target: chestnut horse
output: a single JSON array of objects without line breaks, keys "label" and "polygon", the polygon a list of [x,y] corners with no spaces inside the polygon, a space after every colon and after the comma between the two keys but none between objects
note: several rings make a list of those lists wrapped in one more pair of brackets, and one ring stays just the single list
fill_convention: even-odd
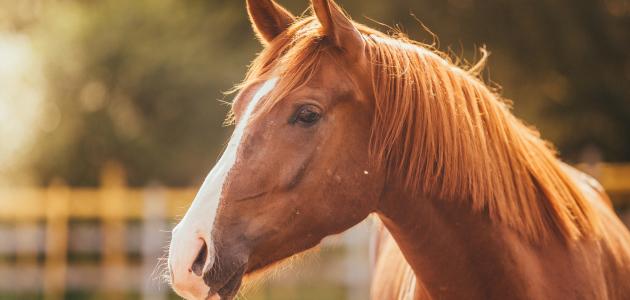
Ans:
[{"label": "chestnut horse", "polygon": [[512,115],[508,105],[474,74],[477,68],[464,70],[428,47],[401,36],[389,36],[351,21],[332,0],[312,0],[313,15],[297,18],[271,0],[247,0],[250,21],[265,48],[252,64],[232,106],[235,129],[222,156],[208,175],[184,218],[173,230],[168,262],[172,286],[179,295],[191,299],[234,299],[244,277],[317,245],[325,236],[340,233],[374,213],[385,225],[379,236],[373,292],[374,299],[630,299],[630,234],[615,214],[598,183],[559,161],[551,147],[532,129]]}]

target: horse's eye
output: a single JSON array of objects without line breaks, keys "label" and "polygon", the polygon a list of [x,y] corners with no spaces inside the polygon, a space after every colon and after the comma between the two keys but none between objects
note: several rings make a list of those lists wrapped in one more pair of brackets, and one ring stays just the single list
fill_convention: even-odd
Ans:
[{"label": "horse's eye", "polygon": [[294,118],[295,122],[300,123],[304,125],[311,125],[317,122],[321,117],[319,108],[313,105],[304,105],[299,108],[296,113]]}]

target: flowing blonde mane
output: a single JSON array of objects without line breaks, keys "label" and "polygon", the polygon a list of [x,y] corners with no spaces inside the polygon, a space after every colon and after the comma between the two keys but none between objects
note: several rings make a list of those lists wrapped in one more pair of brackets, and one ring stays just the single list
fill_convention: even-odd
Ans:
[{"label": "flowing blonde mane", "polygon": [[[597,229],[594,212],[583,195],[565,172],[550,145],[541,139],[537,131],[525,125],[511,113],[508,105],[471,72],[463,70],[435,51],[401,36],[389,36],[357,24],[365,39],[372,66],[373,93],[375,97],[375,113],[372,127],[370,152],[376,162],[387,171],[388,177],[401,180],[410,191],[427,197],[449,201],[466,201],[474,211],[487,214],[492,220],[504,223],[533,241],[541,241],[554,236],[569,239],[577,239],[595,234]],[[323,55],[338,55],[321,34],[316,19],[306,16],[295,23],[264,50],[252,64],[243,86],[272,74],[282,76],[278,86],[267,99],[270,106],[292,90],[308,82]]]}]

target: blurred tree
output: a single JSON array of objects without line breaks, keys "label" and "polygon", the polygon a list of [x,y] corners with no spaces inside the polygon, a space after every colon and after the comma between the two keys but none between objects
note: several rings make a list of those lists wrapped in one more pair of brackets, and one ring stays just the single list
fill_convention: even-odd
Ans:
[{"label": "blurred tree", "polygon": [[[62,113],[61,121],[55,130],[44,135],[36,150],[34,167],[44,182],[55,176],[63,176],[72,184],[87,185],[96,184],[99,169],[107,160],[119,160],[127,167],[132,184],[140,185],[154,179],[173,185],[182,185],[201,180],[222,148],[227,132],[221,125],[227,107],[214,100],[242,78],[249,61],[260,47],[255,40],[246,17],[243,1],[198,0],[194,1],[107,0],[103,1],[67,1],[48,6],[40,21],[33,26],[32,32],[47,63],[49,92],[48,98]],[[365,16],[389,25],[399,24],[413,38],[430,43],[434,38],[421,28],[411,12],[440,38],[440,49],[450,49],[460,57],[472,61],[479,45],[486,45],[492,53],[485,77],[502,84],[505,96],[514,100],[516,114],[538,127],[544,136],[558,145],[562,155],[570,160],[578,160],[583,149],[600,148],[606,160],[630,160],[630,4],[625,0],[542,0],[520,1],[486,0],[401,0],[379,1],[338,0],[357,21],[382,29],[388,30]],[[279,1],[298,14],[307,6],[305,1]]]},{"label": "blurred tree", "polygon": [[54,6],[38,27],[36,35],[46,57],[50,90],[49,101],[53,101],[62,113],[62,120],[58,128],[44,137],[39,144],[35,168],[45,182],[55,176],[61,176],[76,185],[96,185],[101,165],[110,160],[120,161],[128,170],[131,184],[141,185],[154,178],[172,185],[189,184],[191,180],[199,180],[213,163],[222,147],[226,135],[222,122],[228,107],[215,100],[222,98],[221,91],[227,90],[243,76],[247,63],[254,54],[256,42],[249,32],[249,26],[239,3],[213,1],[112,1],[68,2]]}]

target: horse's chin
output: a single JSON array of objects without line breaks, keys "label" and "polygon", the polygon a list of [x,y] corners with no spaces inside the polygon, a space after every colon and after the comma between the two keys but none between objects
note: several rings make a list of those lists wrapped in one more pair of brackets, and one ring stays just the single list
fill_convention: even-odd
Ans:
[{"label": "horse's chin", "polygon": [[[259,279],[263,279],[269,270],[285,269],[290,267],[297,257],[302,257],[314,251],[306,251],[292,255],[288,257],[277,260],[267,261],[261,261],[254,263],[251,261],[239,270],[239,269],[230,275],[225,274],[222,276],[224,280],[219,280],[226,283],[221,286],[211,286],[211,294],[206,300],[231,300],[235,298],[241,287],[243,282],[255,282]],[[224,279],[229,276],[229,279]],[[209,273],[205,275],[208,277]]]},{"label": "horse's chin", "polygon": [[276,266],[276,262],[268,265],[254,269],[246,271],[245,273],[236,273],[232,275],[223,286],[211,290],[209,296],[204,300],[233,300],[239,292],[242,287],[247,286],[247,282],[255,282],[259,279],[264,278],[264,277],[268,270],[272,269],[272,266]]},{"label": "horse's chin", "polygon": [[300,256],[300,253],[292,256],[272,262],[256,264],[248,266],[244,273],[238,272],[232,275],[232,276],[223,287],[216,290],[213,294],[208,296],[207,300],[231,300],[235,298],[241,288],[243,281],[247,281],[259,279],[265,276],[266,272],[283,265],[288,265],[290,262],[292,257]]},{"label": "horse's chin", "polygon": [[218,295],[221,300],[230,300],[234,299],[238,292],[241,286],[243,279],[243,273],[237,273],[232,276],[224,286],[217,290],[216,295]]},{"label": "horse's chin", "polygon": [[273,263],[265,266],[260,267],[256,267],[255,269],[248,270],[244,273],[237,272],[229,279],[225,285],[217,289],[213,294],[208,296],[207,300],[231,300],[235,298],[239,291],[242,285],[243,281],[251,280],[255,278],[264,276],[267,270],[271,270],[270,269],[277,264]]},{"label": "horse's chin", "polygon": [[[231,270],[217,265],[205,273],[203,277],[206,285],[211,288],[206,300],[216,300],[214,299],[229,300],[234,299],[238,292],[241,286],[245,272],[245,265]],[[220,269],[224,272],[219,272]]]}]

